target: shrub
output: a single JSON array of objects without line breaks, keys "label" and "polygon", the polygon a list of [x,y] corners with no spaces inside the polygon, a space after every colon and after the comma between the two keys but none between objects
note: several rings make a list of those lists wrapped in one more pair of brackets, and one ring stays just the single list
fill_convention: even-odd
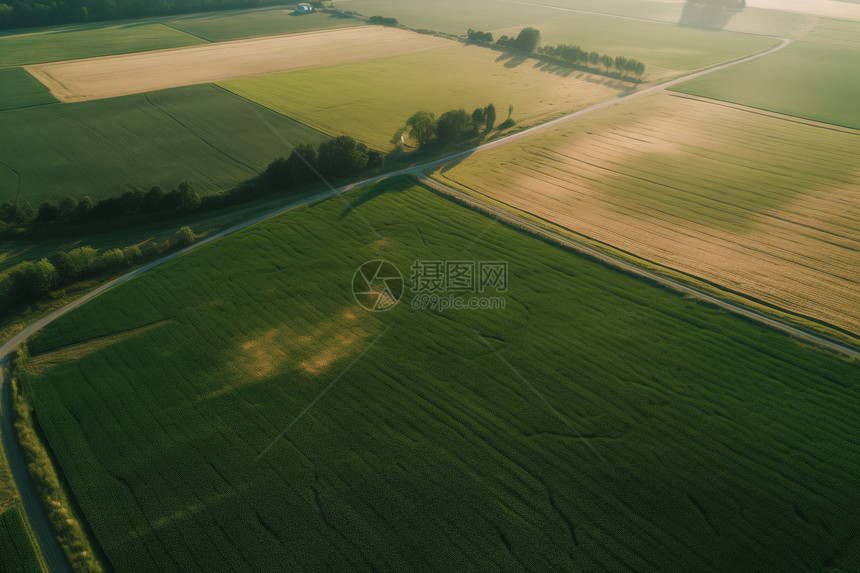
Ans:
[{"label": "shrub", "polygon": [[178,246],[185,246],[189,245],[195,241],[195,235],[192,229],[188,226],[183,226],[174,233],[174,238]]}]

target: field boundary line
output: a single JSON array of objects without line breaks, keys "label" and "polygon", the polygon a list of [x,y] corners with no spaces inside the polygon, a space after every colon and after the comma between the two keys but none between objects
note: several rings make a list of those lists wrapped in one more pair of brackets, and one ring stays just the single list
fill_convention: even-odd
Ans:
[{"label": "field boundary line", "polygon": [[794,338],[799,339],[853,360],[860,360],[860,350],[858,350],[804,330],[741,305],[727,301],[671,278],[585,244],[540,225],[504,208],[495,206],[474,196],[421,174],[415,173],[418,183],[429,190],[461,202],[483,213],[529,233],[538,238],[547,240],[630,275],[647,281],[681,294],[692,296],[698,301],[710,304],[743,318],[763,325]]}]

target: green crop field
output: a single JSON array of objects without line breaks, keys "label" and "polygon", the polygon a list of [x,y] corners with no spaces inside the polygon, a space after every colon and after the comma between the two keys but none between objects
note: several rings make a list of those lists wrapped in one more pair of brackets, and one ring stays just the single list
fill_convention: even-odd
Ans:
[{"label": "green crop field", "polygon": [[16,506],[0,513],[0,568],[5,573],[40,573],[42,569],[38,558],[33,548],[30,535],[27,530],[20,506]]},{"label": "green crop field", "polygon": [[0,111],[49,103],[53,103],[57,101],[46,87],[21,68],[0,68]]},{"label": "green crop field", "polygon": [[132,22],[119,24],[90,26],[75,26],[25,33],[0,35],[0,67],[23,65],[161,49],[187,46],[206,43],[204,40],[162,24],[145,22]]},{"label": "green crop field", "polygon": [[663,267],[700,278],[803,317],[809,317],[860,336],[860,222],[852,213],[860,187],[858,134],[821,127],[736,106],[664,93],[622,104],[534,136],[472,156],[435,174],[440,180],[492,198]]},{"label": "green crop field", "polygon": [[187,179],[203,193],[224,189],[257,175],[275,158],[288,155],[291,151],[282,141],[318,143],[327,137],[318,132],[212,85],[201,85],[113,99],[67,105],[54,105],[0,112],[0,132],[17,135],[0,140],[0,202],[16,200],[16,195],[36,206],[43,201],[55,201],[67,196],[78,198],[87,195],[96,200],[135,188],[148,189],[156,184],[168,189]]},{"label": "green crop field", "polygon": [[[541,30],[543,42],[578,44],[584,49],[639,59],[648,66],[645,79],[652,80],[678,75],[680,71],[694,69],[762,50],[775,44],[776,40],[745,34],[682,27],[665,22],[655,22],[626,17],[640,15],[646,18],[665,14],[665,10],[678,11],[677,6],[643,2],[611,2],[605,7],[602,2],[552,2],[550,6],[539,6],[529,2],[524,3],[483,0],[465,3],[449,0],[429,3],[416,1],[404,2],[392,0],[349,0],[338,3],[338,8],[355,10],[367,15],[378,14],[395,17],[409,26],[462,35],[470,28],[491,31],[497,39],[502,34],[515,35],[526,25]],[[570,9],[627,14],[621,17],[582,13]]]},{"label": "green crop field", "polygon": [[541,70],[533,60],[500,58],[500,53],[482,47],[455,45],[371,61],[232,80],[218,84],[231,91],[330,134],[349,134],[383,151],[394,148],[392,138],[414,112],[426,109],[438,115],[450,109],[465,108],[468,112],[493,102],[497,109],[499,124],[505,119],[510,104],[514,106],[514,117],[520,126],[534,124],[615,96],[630,88],[631,84],[594,75],[567,71],[556,73]]},{"label": "green crop field", "polygon": [[273,9],[259,10],[237,13],[215,13],[202,15],[198,14],[176,18],[169,21],[170,26],[213,42],[218,42],[251,37],[305,32],[349,26],[363,25],[363,20],[336,18],[327,14],[319,13],[295,16],[291,8],[278,7]]},{"label": "green crop field", "polygon": [[[347,194],[351,207],[336,198],[285,214],[166,264],[58,320],[33,341],[28,384],[43,430],[90,525],[115,570],[537,570],[801,570],[848,567],[860,548],[854,525],[860,501],[858,393],[860,365],[838,359],[753,324],[646,284],[530,237],[399,180]],[[370,259],[386,259],[399,267],[409,285],[414,260],[506,261],[510,278],[505,298],[504,310],[421,311],[410,308],[419,299],[407,285],[404,303],[385,313],[367,313],[354,302],[350,289],[355,269]]]},{"label": "green crop field", "polygon": [[860,87],[860,22],[822,20],[820,24],[806,37],[776,54],[675,86],[676,91],[709,97],[823,122],[856,128],[860,128],[860,113],[858,106]]}]

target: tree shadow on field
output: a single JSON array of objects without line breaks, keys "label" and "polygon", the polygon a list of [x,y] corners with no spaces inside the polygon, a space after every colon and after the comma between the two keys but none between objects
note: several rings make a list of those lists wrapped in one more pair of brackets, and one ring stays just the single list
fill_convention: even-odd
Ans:
[{"label": "tree shadow on field", "polygon": [[524,64],[528,58],[522,54],[506,51],[498,56],[495,61],[498,62],[504,62],[504,67],[512,69]]},{"label": "tree shadow on field", "polygon": [[622,80],[612,76],[605,75],[595,70],[575,66],[562,65],[545,61],[539,60],[534,64],[533,69],[552,74],[560,77],[571,78],[621,91],[626,91],[631,89],[631,82]]},{"label": "tree shadow on field", "polygon": [[354,200],[349,203],[341,213],[337,220],[342,220],[358,207],[384,194],[401,192],[409,188],[412,183],[407,181],[402,177],[397,177],[391,180],[381,182],[374,184],[368,189]]},{"label": "tree shadow on field", "polygon": [[745,6],[745,0],[687,0],[682,10],[681,17],[677,25],[681,26],[706,29],[720,30],[724,28],[735,15],[743,10]]}]

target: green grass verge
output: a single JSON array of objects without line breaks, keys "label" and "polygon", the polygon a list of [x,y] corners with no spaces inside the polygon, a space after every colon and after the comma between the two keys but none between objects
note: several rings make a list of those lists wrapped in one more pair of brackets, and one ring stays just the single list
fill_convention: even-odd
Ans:
[{"label": "green grass verge", "polygon": [[155,184],[168,189],[187,179],[202,193],[230,188],[237,183],[257,175],[275,158],[289,155],[290,149],[281,138],[296,144],[303,142],[315,144],[327,138],[317,131],[251,103],[213,85],[202,85],[72,105],[48,106],[0,112],[0,132],[17,134],[0,139],[0,202],[13,201],[18,196],[36,206],[43,201],[56,201],[67,196],[78,198],[87,195],[96,200],[136,188],[148,189]]},{"label": "green grass verge", "polygon": [[119,24],[91,26],[75,26],[16,34],[0,35],[0,67],[23,65],[161,49],[180,47],[206,43],[206,41],[164,25],[156,23],[133,21]]},{"label": "green grass verge", "polygon": [[336,18],[324,13],[316,13],[294,17],[292,8],[278,7],[272,9],[238,13],[217,13],[180,17],[169,21],[170,26],[213,42],[225,41],[252,37],[306,32],[350,26],[362,25],[364,20]]},{"label": "green grass verge", "polygon": [[57,102],[47,88],[22,68],[0,68],[0,111]]},{"label": "green grass verge", "polygon": [[[336,199],[306,207],[239,233],[142,276],[50,325],[32,344],[32,387],[41,424],[93,530],[116,570],[423,569],[644,570],[796,570],[840,566],[858,548],[852,525],[858,505],[858,367],[768,330],[625,276],[499,224],[402,181],[393,181],[347,195],[351,208]],[[408,279],[414,260],[503,260],[510,266],[504,311],[412,311],[413,293],[389,313],[367,314],[356,305],[349,290],[354,271],[366,260],[383,258],[397,265]],[[295,417],[333,382],[338,382],[294,425]],[[256,461],[257,456],[289,425],[290,430]],[[571,424],[560,421],[533,389]]]},{"label": "green grass verge", "polygon": [[41,573],[43,570],[33,546],[32,538],[28,530],[23,513],[23,509],[18,505],[0,513],[0,568],[5,573]]},{"label": "green grass verge", "polygon": [[450,109],[465,108],[470,115],[475,108],[494,103],[498,113],[497,126],[505,119],[510,104],[514,106],[514,117],[520,126],[528,126],[615,96],[633,85],[605,77],[547,67],[545,71],[539,62],[518,57],[513,58],[482,47],[455,45],[365,62],[232,80],[218,84],[231,91],[329,133],[350,135],[378,149],[389,150],[394,148],[393,136],[417,110],[428,110],[438,115]]},{"label": "green grass verge", "polygon": [[675,91],[708,97],[813,120],[860,129],[860,115],[857,104],[860,85],[860,22],[823,20],[810,35],[773,55],[693,80],[673,87]]},{"label": "green grass verge", "polygon": [[60,546],[73,572],[88,573],[100,573],[102,569],[86,536],[83,525],[72,510],[70,502],[48,453],[38,436],[31,406],[24,397],[22,383],[26,384],[26,351],[19,351],[10,381],[13,395],[16,434],[35,490],[43,507]]}]

